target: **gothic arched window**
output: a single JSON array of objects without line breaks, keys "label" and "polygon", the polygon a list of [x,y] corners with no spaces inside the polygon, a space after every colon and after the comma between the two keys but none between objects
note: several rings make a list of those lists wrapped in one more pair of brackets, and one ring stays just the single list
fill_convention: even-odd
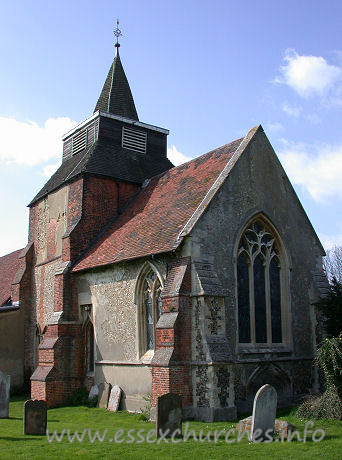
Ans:
[{"label": "gothic arched window", "polygon": [[89,320],[89,322],[87,326],[87,353],[86,357],[87,363],[87,372],[91,373],[94,372],[94,363],[95,359],[94,348],[94,329],[93,325]]},{"label": "gothic arched window", "polygon": [[284,300],[283,290],[284,282],[283,277],[285,272],[279,243],[269,225],[265,224],[263,220],[259,218],[251,223],[244,231],[239,243],[237,257],[237,283],[238,305],[238,329],[239,343],[259,345],[264,344],[280,344],[284,342]]},{"label": "gothic arched window", "polygon": [[87,312],[88,316],[83,326],[84,330],[85,359],[85,363],[86,373],[93,373],[95,369],[95,343],[94,326],[90,318],[91,305],[82,305],[83,309]]},{"label": "gothic arched window", "polygon": [[137,285],[138,289],[138,319],[139,341],[139,355],[141,356],[150,350],[154,350],[155,346],[155,327],[161,315],[161,307],[162,303],[161,298],[161,293],[163,288],[160,277],[150,263],[146,264],[140,274]]}]

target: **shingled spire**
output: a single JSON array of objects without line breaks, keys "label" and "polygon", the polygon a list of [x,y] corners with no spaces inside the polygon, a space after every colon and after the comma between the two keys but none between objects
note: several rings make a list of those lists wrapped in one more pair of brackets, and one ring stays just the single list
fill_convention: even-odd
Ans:
[{"label": "shingled spire", "polygon": [[[104,176],[129,183],[142,185],[144,181],[173,167],[173,165],[167,157],[167,140],[168,130],[160,127],[144,123],[139,121],[134,102],[119,56],[119,44],[117,40],[116,47],[116,54],[95,109],[95,113],[68,132],[63,138],[63,161],[60,167],[30,203],[30,206],[57,189],[72,181],[81,175],[93,175]],[[117,38],[121,33],[117,26],[114,33]]]},{"label": "shingled spire", "polygon": [[120,59],[118,38],[121,34],[121,32],[118,28],[118,20],[117,23],[117,27],[114,32],[115,36],[117,37],[117,41],[115,45],[116,49],[115,57],[109,71],[104,85],[94,111],[95,112],[99,110],[107,112],[135,120],[139,120],[130,87],[127,79]]}]

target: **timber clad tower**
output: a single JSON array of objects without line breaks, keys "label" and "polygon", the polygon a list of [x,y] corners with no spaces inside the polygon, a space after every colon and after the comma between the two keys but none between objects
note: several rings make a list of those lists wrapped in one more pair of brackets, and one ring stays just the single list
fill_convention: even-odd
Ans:
[{"label": "timber clad tower", "polygon": [[314,306],[324,287],[325,280],[321,268],[322,247],[280,163],[261,126],[253,127],[247,135],[175,168],[167,157],[167,130],[140,121],[120,57],[118,40],[115,56],[93,114],[63,137],[63,163],[30,203],[29,239],[26,248],[0,259],[0,273],[7,273],[0,286],[4,301],[0,308],[0,319],[10,311],[20,319],[17,324],[23,338],[21,364],[14,373],[18,382],[30,377],[32,399],[46,399],[49,407],[66,402],[79,387],[108,382],[123,389],[121,408],[138,412],[151,392],[153,397],[153,416],[158,396],[170,392],[182,395],[184,417],[210,421],[234,418],[237,411],[249,411],[256,391],[262,384],[271,383],[277,390],[280,403],[287,404],[317,387],[318,381],[313,361],[316,347],[316,319]]}]

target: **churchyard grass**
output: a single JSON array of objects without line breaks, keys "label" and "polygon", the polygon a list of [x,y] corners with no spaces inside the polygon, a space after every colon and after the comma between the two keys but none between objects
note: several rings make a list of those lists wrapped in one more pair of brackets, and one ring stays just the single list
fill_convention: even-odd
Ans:
[{"label": "churchyard grass", "polygon": [[[50,434],[56,429],[60,434],[64,428],[69,429],[72,434],[76,430],[91,429],[94,434],[97,429],[101,436],[105,429],[109,431],[103,444],[97,440],[92,444],[86,435],[82,443],[75,440],[71,445],[66,436],[61,443],[54,441],[50,444],[45,436],[35,436],[23,435],[23,405],[26,398],[16,397],[10,401],[10,419],[0,419],[0,459],[71,459],[75,458],[118,459],[124,460],[129,459],[204,459],[208,460],[230,458],[243,460],[248,459],[313,459],[317,458],[334,459],[340,459],[342,450],[342,421],[317,420],[313,429],[320,428],[325,429],[325,437],[323,441],[315,443],[310,439],[305,443],[294,441],[287,443],[252,444],[245,439],[239,443],[225,444],[224,433],[215,445],[213,437],[210,443],[206,442],[201,443],[190,440],[176,444],[167,444],[162,440],[161,444],[133,443],[132,444],[109,442],[110,436],[120,428],[126,432],[133,428],[137,431],[143,429],[147,432],[154,428],[154,424],[140,420],[139,416],[122,412],[113,413],[100,409],[81,406],[73,407],[63,407],[48,410],[48,427]],[[236,426],[236,422],[203,423],[199,422],[190,422],[189,427],[198,433],[203,430],[204,436],[208,431],[227,430]],[[294,409],[284,409],[277,412],[277,417],[285,419],[297,427],[302,435],[306,420],[296,418]]]}]

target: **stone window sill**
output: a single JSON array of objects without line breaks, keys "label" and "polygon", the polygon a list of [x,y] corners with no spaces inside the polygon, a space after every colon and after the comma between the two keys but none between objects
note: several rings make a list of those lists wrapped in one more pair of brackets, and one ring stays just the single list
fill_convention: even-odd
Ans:
[{"label": "stone window sill", "polygon": [[288,347],[283,345],[276,346],[278,345],[253,346],[255,345],[247,346],[243,346],[239,345],[238,349],[238,353],[249,354],[271,353],[291,353],[292,351],[293,350]]}]

